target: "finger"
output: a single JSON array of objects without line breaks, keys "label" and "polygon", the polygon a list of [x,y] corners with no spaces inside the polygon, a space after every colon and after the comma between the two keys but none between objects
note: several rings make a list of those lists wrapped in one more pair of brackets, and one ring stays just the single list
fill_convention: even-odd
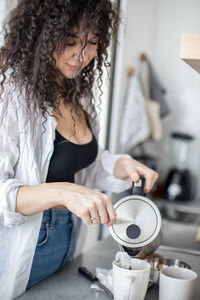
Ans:
[{"label": "finger", "polygon": [[105,195],[106,196],[101,196],[101,197],[96,204],[97,206],[98,211],[100,218],[100,222],[101,224],[105,224],[107,223],[109,218],[107,213],[106,206],[107,196]]},{"label": "finger", "polygon": [[153,175],[153,171],[149,168],[147,167],[142,165],[138,165],[136,171],[135,171],[131,174],[131,178],[134,182],[138,182],[140,178],[140,176],[143,176],[145,178],[145,182],[144,191],[146,193],[150,191],[153,185],[153,180],[152,180],[154,176]]},{"label": "finger", "polygon": [[132,187],[134,182],[138,182],[138,180],[135,180],[131,179],[130,181],[129,179],[129,185],[131,189]]},{"label": "finger", "polygon": [[84,223],[89,226],[93,224],[93,223],[89,215],[89,213],[87,217],[86,216],[81,218]]},{"label": "finger", "polygon": [[116,218],[116,212],[113,206],[111,201],[110,200],[107,204],[106,208],[108,216],[108,220],[109,219],[107,223],[105,224],[108,226],[110,226],[115,222]]},{"label": "finger", "polygon": [[144,192],[147,193],[150,191],[153,185],[152,179],[151,175],[152,176],[150,172],[152,172],[147,169],[148,168],[143,169],[138,169],[139,174],[145,178]]},{"label": "finger", "polygon": [[114,216],[114,217],[107,222],[106,225],[108,227],[109,227],[115,222],[116,218],[116,212]]},{"label": "finger", "polygon": [[92,223],[96,224],[100,224],[100,217],[98,211],[98,209],[95,202],[94,201],[92,206],[91,206],[89,210],[90,214],[90,218],[92,221]]},{"label": "finger", "polygon": [[152,190],[153,186],[158,178],[158,173],[154,171],[151,171],[151,174],[148,174],[149,178],[150,176],[149,181],[149,186],[147,186],[148,191]]},{"label": "finger", "polygon": [[132,182],[138,182],[140,178],[140,176],[137,171],[134,171],[130,173],[129,176],[131,180],[131,185],[132,187]]},{"label": "finger", "polygon": [[145,178],[145,184],[144,189],[145,193],[147,193],[151,191],[153,187],[153,186],[156,181],[158,177],[157,173],[153,171],[149,171],[148,173],[143,175]]},{"label": "finger", "polygon": [[93,224],[93,223],[90,216],[88,208],[85,208],[81,214],[80,217],[85,224],[89,226],[89,225]]},{"label": "finger", "polygon": [[147,193],[151,191],[149,190],[151,190],[153,185],[152,184],[151,178],[150,175],[147,174],[143,177],[145,177],[145,181],[144,192]]}]

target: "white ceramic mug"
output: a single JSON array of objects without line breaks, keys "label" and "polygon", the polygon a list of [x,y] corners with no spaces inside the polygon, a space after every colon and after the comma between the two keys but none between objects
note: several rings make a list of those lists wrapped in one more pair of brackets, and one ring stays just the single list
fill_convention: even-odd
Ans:
[{"label": "white ceramic mug", "polygon": [[147,262],[139,259],[133,258],[132,257],[131,262],[132,270],[127,269],[120,267],[116,261],[113,262],[113,288],[114,300],[144,300],[146,293],[147,290],[150,273],[150,264]]},{"label": "white ceramic mug", "polygon": [[159,300],[193,300],[195,287],[198,275],[193,271],[185,268],[178,267],[174,267],[170,266],[172,267],[166,267],[161,270],[160,269],[159,290]]}]

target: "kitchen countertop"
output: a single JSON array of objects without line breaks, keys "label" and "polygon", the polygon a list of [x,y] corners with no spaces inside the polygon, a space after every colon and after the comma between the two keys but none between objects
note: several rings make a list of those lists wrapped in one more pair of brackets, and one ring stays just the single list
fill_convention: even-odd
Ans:
[{"label": "kitchen countertop", "polygon": [[[91,282],[78,273],[78,266],[86,266],[90,271],[95,272],[96,267],[110,269],[116,253],[118,250],[118,246],[111,236],[105,239],[98,242],[95,246],[76,258],[61,270],[60,270],[52,276],[35,286],[22,295],[17,298],[17,300],[55,300],[57,299],[62,300],[93,300],[95,299],[104,300],[112,299],[103,292],[94,290],[90,288]],[[190,255],[192,254],[174,253],[159,249],[155,251],[164,257],[171,258],[177,258],[189,264],[193,270],[197,272],[199,276],[198,281],[196,285],[195,296],[194,300],[200,300],[200,256]],[[158,287],[154,285],[153,287],[149,288],[145,298],[145,300],[158,300]]]},{"label": "kitchen countertop", "polygon": [[156,199],[151,199],[156,205],[156,203],[161,204],[167,205],[170,204],[175,206],[184,207],[188,208],[190,212],[191,211],[194,211],[194,208],[196,212],[200,212],[200,199],[197,199],[197,198],[190,201],[172,201],[166,200],[162,198],[158,198]]}]

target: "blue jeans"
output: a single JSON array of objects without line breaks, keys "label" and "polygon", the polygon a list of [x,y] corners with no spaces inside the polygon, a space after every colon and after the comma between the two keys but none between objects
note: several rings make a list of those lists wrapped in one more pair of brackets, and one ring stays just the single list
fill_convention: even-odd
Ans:
[{"label": "blue jeans", "polygon": [[27,290],[42,280],[48,277],[64,266],[69,261],[72,256],[73,249],[71,249],[71,242],[73,235],[73,226],[72,221],[71,212],[65,209],[49,209],[44,211],[38,241],[35,252],[31,269],[29,280],[27,286]]}]

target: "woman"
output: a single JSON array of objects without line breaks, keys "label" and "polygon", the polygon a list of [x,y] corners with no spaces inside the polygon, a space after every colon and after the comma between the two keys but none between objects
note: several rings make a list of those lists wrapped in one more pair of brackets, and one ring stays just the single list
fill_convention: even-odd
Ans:
[{"label": "woman", "polygon": [[5,27],[4,44],[0,52],[1,70],[1,91],[0,114],[2,122],[0,133],[0,246],[1,252],[0,261],[0,291],[1,299],[12,299],[65,265],[72,257],[81,219],[87,226],[95,223],[110,226],[115,220],[116,215],[110,199],[104,192],[119,192],[129,188],[129,181],[138,181],[141,174],[146,178],[145,192],[149,192],[157,178],[157,173],[125,155],[111,155],[97,146],[98,126],[92,87],[96,75],[98,79],[98,86],[101,90],[102,65],[107,65],[107,50],[112,36],[115,32],[118,18],[117,11],[110,0],[20,0],[18,5],[11,13]]}]

